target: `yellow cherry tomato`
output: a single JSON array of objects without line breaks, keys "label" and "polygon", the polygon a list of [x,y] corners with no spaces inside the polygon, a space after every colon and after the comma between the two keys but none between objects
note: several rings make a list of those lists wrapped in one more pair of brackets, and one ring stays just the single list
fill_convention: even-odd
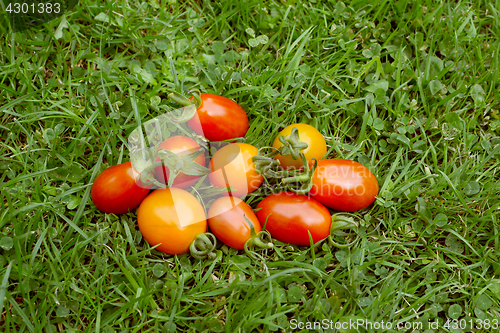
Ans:
[{"label": "yellow cherry tomato", "polygon": [[143,200],[138,210],[137,216],[139,228],[144,238],[150,245],[154,246],[161,243],[156,249],[168,254],[183,254],[189,252],[189,247],[197,235],[206,232],[207,228],[207,221],[204,209],[200,202],[190,193],[182,189],[173,188],[159,189],[154,191]]},{"label": "yellow cherry tomato", "polygon": [[[286,136],[290,135],[295,126],[298,130],[300,141],[305,142],[309,147],[300,151],[304,154],[311,168],[312,164],[312,159],[315,158],[319,160],[326,154],[327,148],[325,140],[321,133],[315,128],[307,124],[297,123],[288,126],[281,131],[275,139],[272,146],[277,149],[283,146],[279,139],[280,135]],[[294,160],[291,155],[287,155],[283,156],[279,154],[275,157],[284,169],[299,169],[303,167],[303,164],[301,159]]]},{"label": "yellow cherry tomato", "polygon": [[231,195],[237,197],[241,197],[256,190],[263,183],[263,176],[256,172],[252,157],[257,155],[258,149],[250,144],[242,143],[233,143],[219,149],[213,156],[210,163],[212,171],[208,176],[212,185],[219,188],[227,188],[231,185]]}]

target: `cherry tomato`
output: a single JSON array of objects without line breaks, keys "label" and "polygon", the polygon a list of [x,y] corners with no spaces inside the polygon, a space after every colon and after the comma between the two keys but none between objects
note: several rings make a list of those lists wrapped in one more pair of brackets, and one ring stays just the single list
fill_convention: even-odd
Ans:
[{"label": "cherry tomato", "polygon": [[279,192],[271,195],[262,200],[257,207],[257,216],[260,222],[272,236],[274,238],[282,242],[300,245],[310,245],[309,231],[312,237],[313,244],[329,236],[332,221],[331,216],[327,208],[317,201],[305,195],[301,195],[291,192]]},{"label": "cherry tomato", "polygon": [[379,186],[375,175],[367,168],[358,162],[342,159],[327,159],[319,161],[317,168],[312,178],[313,186],[309,193],[314,198],[326,206],[339,211],[356,211],[365,208],[374,202],[379,190]]},{"label": "cherry tomato", "polygon": [[212,233],[220,240],[227,245],[238,250],[243,250],[245,244],[251,237],[251,230],[244,216],[252,223],[255,233],[261,232],[261,226],[255,214],[249,205],[237,197],[226,196],[216,199],[208,211],[208,225]]},{"label": "cherry tomato", "polygon": [[[325,140],[320,132],[312,126],[305,124],[299,123],[290,125],[283,129],[275,139],[273,143],[274,148],[278,149],[283,145],[279,139],[280,135],[286,136],[290,135],[295,126],[298,130],[300,141],[304,142],[309,146],[305,149],[301,150],[305,156],[311,167],[312,164],[312,158],[320,159],[327,153],[327,148]],[[294,160],[291,155],[277,155],[275,158],[279,160],[282,167],[286,169],[299,169],[303,167],[303,164],[301,159]]]},{"label": "cherry tomato", "polygon": [[154,191],[142,202],[138,210],[137,218],[139,228],[144,238],[150,245],[154,246],[161,243],[156,249],[168,254],[183,254],[189,252],[189,247],[197,235],[206,232],[207,228],[206,214],[200,202],[190,193],[182,189],[171,187],[173,188],[159,189]]},{"label": "cherry tomato", "polygon": [[241,197],[256,190],[263,183],[263,176],[256,172],[252,157],[257,155],[258,149],[250,144],[242,143],[233,143],[223,147],[216,152],[213,156],[210,163],[212,172],[208,174],[212,185],[219,188],[223,188],[232,187],[231,194],[237,197]]},{"label": "cherry tomato", "polygon": [[239,137],[244,137],[249,127],[249,121],[244,109],[235,102],[228,98],[221,96],[205,93],[200,93],[201,104],[197,109],[195,116],[188,121],[188,125],[198,134],[203,136],[211,141],[222,141]]},{"label": "cherry tomato", "polygon": [[[164,149],[172,152],[181,157],[194,152],[200,149],[200,147],[196,141],[188,137],[182,136],[174,136],[165,140],[159,145],[158,149]],[[183,173],[179,173],[174,179],[173,186],[184,188],[188,187],[194,184],[199,180],[200,176],[187,175]],[[160,166],[155,169],[155,178],[164,184],[168,184],[169,169],[165,166]],[[201,166],[205,166],[205,157],[203,153],[193,160]],[[160,161],[159,157],[156,161]]]},{"label": "cherry tomato", "polygon": [[145,187],[139,183],[139,173],[134,170],[130,161],[121,164],[109,167],[97,176],[91,188],[91,199],[98,209],[106,213],[123,214],[137,207],[148,194],[151,186]]}]

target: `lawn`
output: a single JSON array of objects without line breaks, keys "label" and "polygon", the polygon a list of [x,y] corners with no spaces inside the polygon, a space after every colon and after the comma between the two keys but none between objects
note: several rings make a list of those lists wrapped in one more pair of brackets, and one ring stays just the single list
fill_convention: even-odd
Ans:
[{"label": "lawn", "polygon": [[[14,33],[2,25],[0,33],[0,331],[5,332],[417,332],[497,332],[500,321],[500,127],[499,96],[500,1],[352,1],[274,1],[240,0],[216,2],[202,1],[81,1],[64,15],[36,28]],[[194,88],[236,100],[247,113],[251,124],[244,142],[260,147],[270,145],[281,129],[292,123],[312,123],[327,139],[328,157],[358,160],[376,175],[381,189],[374,204],[356,213],[358,239],[350,246],[336,247],[325,241],[314,247],[288,245],[277,241],[273,250],[257,251],[255,259],[219,243],[216,258],[198,260],[188,255],[170,256],[151,248],[138,231],[136,210],[119,216],[99,212],[90,199],[90,188],[97,175],[106,168],[129,160],[127,136],[141,123],[178,107],[167,98],[168,89],[183,92]],[[245,200],[254,208],[266,194],[261,188]]]}]

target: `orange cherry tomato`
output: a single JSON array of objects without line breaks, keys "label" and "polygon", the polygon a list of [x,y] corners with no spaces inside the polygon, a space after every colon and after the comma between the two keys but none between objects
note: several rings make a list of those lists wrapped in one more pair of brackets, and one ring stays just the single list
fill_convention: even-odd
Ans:
[{"label": "orange cherry tomato", "polygon": [[220,240],[227,245],[238,250],[243,250],[245,244],[251,237],[251,229],[244,217],[245,216],[252,223],[255,233],[261,232],[261,226],[257,217],[249,205],[237,197],[226,196],[216,199],[208,211],[208,225],[212,233]]},{"label": "orange cherry tomato", "polygon": [[[315,128],[307,124],[298,123],[287,126],[283,129],[274,140],[273,145],[274,148],[278,149],[283,145],[279,140],[280,135],[286,136],[290,135],[294,126],[298,129],[300,141],[305,142],[309,147],[300,151],[304,154],[310,166],[312,166],[312,159],[315,158],[319,161],[327,152],[327,148],[325,140],[321,133]],[[291,155],[287,155],[283,156],[279,154],[274,158],[279,160],[282,167],[286,169],[299,169],[303,167],[303,164],[301,159],[294,160]]]},{"label": "orange cherry tomato", "polygon": [[222,141],[239,137],[244,137],[249,127],[249,120],[243,108],[231,99],[221,96],[205,93],[200,93],[201,105],[197,108],[197,112],[193,118],[188,121],[188,125],[198,134],[203,136],[211,141]]},{"label": "orange cherry tomato", "polygon": [[[158,149],[164,149],[172,152],[181,157],[194,152],[201,148],[195,140],[185,136],[173,136],[162,142],[158,147]],[[183,173],[179,173],[174,179],[173,186],[182,188],[186,188],[194,184],[199,180],[200,176],[187,175]],[[168,184],[169,169],[165,166],[157,166],[154,171],[156,179],[164,184]],[[201,166],[205,166],[205,155],[201,154],[193,160]],[[156,161],[161,161],[158,157]]]},{"label": "orange cherry tomato", "polygon": [[291,192],[281,192],[272,194],[261,201],[257,207],[257,216],[260,222],[272,236],[274,238],[282,242],[298,245],[310,245],[309,233],[312,235],[313,244],[327,237],[330,233],[330,228],[332,221],[331,216],[327,208],[317,201],[305,195],[301,195]]},{"label": "orange cherry tomato", "polygon": [[258,149],[250,144],[242,143],[233,143],[223,147],[216,152],[213,156],[210,163],[212,172],[208,174],[212,185],[219,188],[226,188],[232,186],[231,195],[238,197],[242,197],[256,190],[263,183],[263,176],[256,172],[252,157],[257,155]]},{"label": "orange cherry tomato", "polygon": [[189,247],[197,235],[206,232],[207,228],[206,214],[202,205],[193,195],[183,189],[171,187],[173,188],[160,189],[156,190],[146,197],[139,207],[137,216],[139,228],[144,238],[150,245],[154,246],[160,244],[156,249],[168,254],[183,254],[189,252]]},{"label": "orange cherry tomato", "polygon": [[374,174],[367,168],[361,164],[352,160],[338,159],[328,159],[319,161],[317,168],[312,178],[313,185],[309,195],[326,206],[336,210],[350,212],[359,210],[367,207],[374,202],[379,190],[378,182]]},{"label": "orange cherry tomato", "polygon": [[91,199],[98,209],[106,213],[123,214],[137,207],[148,194],[151,186],[146,187],[139,183],[139,174],[132,166],[131,162],[126,162],[121,164],[109,167],[97,176],[91,188]]}]

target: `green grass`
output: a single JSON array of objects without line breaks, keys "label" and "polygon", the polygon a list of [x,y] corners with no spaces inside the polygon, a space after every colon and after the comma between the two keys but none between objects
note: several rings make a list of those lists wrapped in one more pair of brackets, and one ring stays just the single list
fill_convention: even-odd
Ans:
[{"label": "green grass", "polygon": [[[419,332],[461,332],[444,324],[453,319],[500,321],[500,169],[499,58],[500,38],[500,1],[394,1],[345,3],[333,1],[225,1],[221,4],[177,1],[134,1],[100,2],[82,1],[68,14],[37,29],[14,34],[0,28],[0,331],[5,332],[295,332],[292,322],[354,321],[426,323]],[[339,249],[325,242],[315,249],[276,243],[276,249],[261,253],[260,260],[252,260],[241,252],[221,246],[216,260],[196,260],[187,255],[168,256],[150,248],[138,232],[135,211],[118,217],[100,213],[90,201],[90,186],[98,173],[107,167],[128,160],[127,137],[139,124],[130,99],[134,95],[142,122],[175,107],[166,99],[166,87],[180,91],[195,88],[233,98],[247,110],[251,124],[246,141],[259,147],[269,145],[280,130],[293,122],[313,123],[327,139],[329,156],[356,160],[370,168],[379,179],[380,193],[374,205],[356,214],[362,222],[358,232],[362,239],[354,247]],[[265,193],[258,191],[247,200],[254,208]],[[355,332],[393,331],[360,326]],[[439,329],[425,331],[429,322],[438,320]],[[486,325],[475,332],[497,332]]]}]

